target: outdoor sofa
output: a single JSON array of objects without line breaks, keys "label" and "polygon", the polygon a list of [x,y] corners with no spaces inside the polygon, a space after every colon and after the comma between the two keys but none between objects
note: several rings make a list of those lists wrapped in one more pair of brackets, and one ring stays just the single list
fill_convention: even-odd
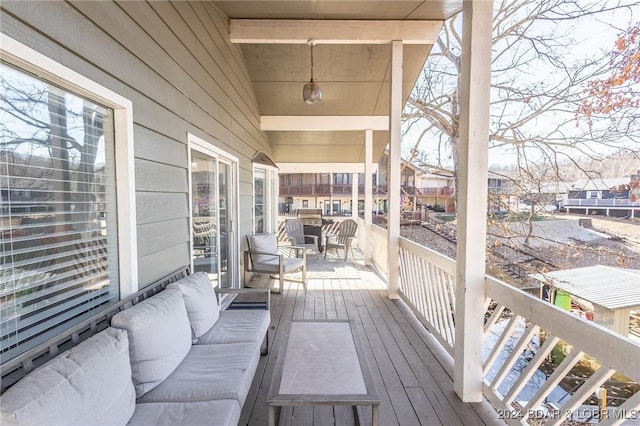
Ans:
[{"label": "outdoor sofa", "polygon": [[[88,321],[71,333],[72,340],[84,332],[106,322],[105,328],[49,360],[22,377],[4,391],[0,399],[1,425],[164,425],[189,424],[236,425],[249,390],[261,353],[268,351],[269,293],[265,289],[266,299],[264,309],[220,310],[218,298],[206,273],[197,273],[162,285],[160,291],[146,289],[119,303],[115,314]],[[34,358],[23,357],[22,367],[13,365],[14,375],[38,357],[33,350]],[[3,389],[12,379],[9,371],[3,371]],[[61,337],[49,343],[55,348],[62,343]]]}]

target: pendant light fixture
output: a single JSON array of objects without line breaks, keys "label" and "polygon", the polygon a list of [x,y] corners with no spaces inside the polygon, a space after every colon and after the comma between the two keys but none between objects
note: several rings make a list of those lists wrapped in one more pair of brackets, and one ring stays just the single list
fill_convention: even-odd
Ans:
[{"label": "pendant light fixture", "polygon": [[314,45],[312,40],[309,40],[308,44],[310,45],[311,59],[311,77],[309,82],[304,85],[303,92],[303,98],[305,103],[312,104],[316,104],[322,101],[322,92],[319,86],[313,79],[313,68],[314,64],[313,59],[313,49]]}]

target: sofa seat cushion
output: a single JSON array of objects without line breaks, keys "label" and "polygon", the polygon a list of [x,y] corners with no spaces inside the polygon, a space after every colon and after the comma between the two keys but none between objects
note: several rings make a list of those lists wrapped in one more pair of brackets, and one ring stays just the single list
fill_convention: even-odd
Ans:
[{"label": "sofa seat cushion", "polygon": [[243,405],[249,390],[260,356],[260,346],[253,343],[236,343],[232,344],[208,345],[194,345],[188,355],[175,371],[153,390],[139,398],[138,403],[161,402],[179,402],[208,401],[220,399],[236,399]]},{"label": "sofa seat cushion", "polygon": [[105,425],[125,424],[135,411],[135,392],[131,378],[131,371],[129,363],[129,346],[126,331],[108,328],[61,354],[29,374],[4,393],[0,399],[1,409],[0,424],[4,426],[11,425]]},{"label": "sofa seat cushion", "polygon": [[184,301],[191,327],[192,335],[192,339],[194,342],[199,338],[215,324],[219,316],[219,307],[217,297],[213,286],[206,272],[197,272],[168,285],[168,289],[174,288],[180,291]]},{"label": "sofa seat cushion", "polygon": [[[274,273],[274,274],[279,273],[279,262],[278,257],[274,259],[270,259],[255,263],[253,268],[261,272]],[[285,273],[303,267],[306,261],[302,258],[293,258],[283,257],[283,269]]]},{"label": "sofa seat cushion", "polygon": [[156,426],[195,425],[226,426],[234,426],[238,424],[241,412],[241,407],[238,401],[234,399],[221,399],[221,400],[187,402],[173,402],[141,403],[136,406],[136,411],[128,424],[132,426],[147,426],[152,425]]},{"label": "sofa seat cushion", "polygon": [[251,343],[261,344],[268,330],[270,323],[270,312],[267,310],[238,310],[221,311],[219,319],[214,326],[199,339],[196,344],[200,345],[234,343],[242,343],[246,342]]},{"label": "sofa seat cushion", "polygon": [[132,375],[137,397],[142,396],[162,382],[183,360],[189,351],[192,343],[190,325],[186,310],[181,293],[174,289],[165,289],[159,293],[113,316],[110,324],[114,327],[124,329],[128,333]]}]

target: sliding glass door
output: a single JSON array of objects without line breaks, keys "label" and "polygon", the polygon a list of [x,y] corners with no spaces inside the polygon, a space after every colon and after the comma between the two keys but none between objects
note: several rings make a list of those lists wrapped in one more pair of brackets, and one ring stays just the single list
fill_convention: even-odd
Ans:
[{"label": "sliding glass door", "polygon": [[191,174],[190,172],[191,189],[192,267],[193,272],[203,271],[207,272],[211,280],[218,283],[219,288],[233,288],[237,275],[237,264],[235,254],[237,250],[237,233],[235,228],[237,221],[237,159],[213,147],[209,144],[189,134]]}]

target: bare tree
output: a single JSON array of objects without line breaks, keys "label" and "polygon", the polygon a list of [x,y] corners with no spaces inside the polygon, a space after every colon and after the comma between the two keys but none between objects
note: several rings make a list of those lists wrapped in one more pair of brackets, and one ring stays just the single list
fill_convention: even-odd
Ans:
[{"label": "bare tree", "polygon": [[[537,162],[552,170],[555,179],[563,178],[560,170],[563,165],[573,164],[584,172],[589,172],[575,159],[582,158],[600,159],[605,156],[623,152],[638,159],[638,127],[628,126],[621,120],[593,116],[591,123],[576,121],[576,112],[588,96],[588,82],[605,76],[609,70],[608,55],[604,52],[585,58],[577,58],[570,47],[574,45],[576,29],[586,17],[593,19],[613,10],[629,10],[639,6],[640,2],[616,2],[561,0],[495,0],[493,35],[490,146],[508,151],[514,155],[519,169],[527,176],[527,164]],[[404,116],[407,130],[419,125],[423,130],[412,150],[417,152],[424,142],[430,144],[430,149],[437,148],[439,161],[450,154],[457,180],[460,106],[459,102],[461,58],[461,16],[457,15],[446,22],[432,54],[425,65],[423,73],[410,98]]]},{"label": "bare tree", "polygon": [[[104,114],[92,103],[84,100],[71,107],[64,92],[53,85],[28,77],[3,65],[0,75],[0,108],[5,117],[0,122],[0,152],[5,161],[1,168],[10,177],[8,189],[30,191],[32,198],[34,193],[48,194],[46,201],[52,201],[60,226],[73,226],[78,230],[85,231],[93,216],[96,164],[99,142],[104,132],[103,128]],[[75,131],[81,131],[84,140],[79,141],[71,135]]]}]

